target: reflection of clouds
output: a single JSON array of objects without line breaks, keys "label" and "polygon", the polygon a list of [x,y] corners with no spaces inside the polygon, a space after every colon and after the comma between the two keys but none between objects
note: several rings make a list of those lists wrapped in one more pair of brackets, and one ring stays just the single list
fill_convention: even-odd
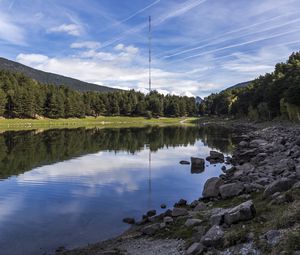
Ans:
[{"label": "reflection of clouds", "polygon": [[[133,155],[123,152],[117,153],[101,152],[62,162],[51,165],[40,167],[18,176],[17,180],[19,184],[43,185],[49,182],[66,183],[80,183],[80,188],[78,187],[74,190],[74,194],[89,196],[94,194],[96,189],[100,186],[113,186],[115,192],[120,194],[124,192],[132,192],[139,189],[139,182],[144,179],[146,171],[149,166],[148,158],[150,151],[144,150]],[[152,153],[152,178],[158,178],[165,173],[159,169],[172,164],[179,164],[175,160],[179,158],[188,159],[192,156],[206,156],[209,152],[209,148],[203,147],[202,142],[197,142],[196,146],[192,146],[171,148],[164,148],[155,153]]]},{"label": "reflection of clouds", "polygon": [[6,197],[5,198],[1,197],[0,200],[0,223],[5,220],[6,220],[7,217],[9,217],[15,213],[21,206],[23,202],[23,197],[19,194],[17,195],[9,195]]}]

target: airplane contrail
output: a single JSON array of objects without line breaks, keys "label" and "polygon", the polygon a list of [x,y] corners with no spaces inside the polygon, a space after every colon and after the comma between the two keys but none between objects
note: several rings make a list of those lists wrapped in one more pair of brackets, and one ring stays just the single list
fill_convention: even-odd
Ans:
[{"label": "airplane contrail", "polygon": [[[217,43],[209,43],[196,47],[188,49],[169,55],[162,57],[165,58],[169,58],[187,53],[193,51],[198,50],[204,48],[208,46],[215,45],[220,43],[225,42],[229,40],[236,39],[251,35],[267,31],[282,27],[295,23],[300,21],[300,18],[297,18],[297,19],[290,21],[286,23],[275,26],[261,30],[249,33],[244,34],[234,38],[231,38],[223,40]],[[225,33],[220,36],[209,39],[212,40],[217,39],[226,34],[229,34],[237,32],[243,30],[259,25],[261,25],[275,19],[275,18],[272,18],[272,19],[245,27],[243,28],[238,29]],[[285,16],[286,15],[283,15],[279,16],[277,18],[283,16]]]},{"label": "airplane contrail", "polygon": [[257,39],[246,42],[235,44],[223,47],[208,51],[193,55],[177,60],[170,62],[177,62],[182,61],[200,56],[206,55],[212,53],[227,49],[229,49],[233,48],[250,44],[266,40],[278,37],[296,32],[300,30],[300,28],[287,32],[275,34],[271,36]]},{"label": "airplane contrail", "polygon": [[[174,18],[182,15],[194,8],[207,1],[208,0],[198,0],[196,1],[188,1],[188,3],[183,5],[181,4],[175,11],[165,14],[158,18],[153,20],[152,25],[156,26],[172,18]],[[104,48],[109,46],[119,41],[128,35],[136,33],[144,29],[149,25],[147,24],[143,24],[138,26],[137,26],[125,32],[119,37],[109,40],[103,43],[101,48]]]}]

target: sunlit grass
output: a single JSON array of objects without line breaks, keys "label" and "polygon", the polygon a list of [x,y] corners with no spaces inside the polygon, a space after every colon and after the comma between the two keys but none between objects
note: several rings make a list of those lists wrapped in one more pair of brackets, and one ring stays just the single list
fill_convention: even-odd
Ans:
[{"label": "sunlit grass", "polygon": [[131,127],[149,125],[163,125],[190,124],[196,121],[198,118],[155,118],[149,119],[142,117],[125,117],[121,116],[109,117],[101,116],[96,118],[92,117],[79,118],[59,119],[47,119],[49,118],[41,119],[0,119],[0,131],[13,130],[19,130],[38,129],[65,128],[88,127]]}]

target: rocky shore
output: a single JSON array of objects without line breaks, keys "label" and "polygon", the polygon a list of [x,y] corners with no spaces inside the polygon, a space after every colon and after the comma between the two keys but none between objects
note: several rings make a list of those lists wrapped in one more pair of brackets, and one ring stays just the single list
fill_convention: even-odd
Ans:
[{"label": "rocky shore", "polygon": [[[300,127],[274,125],[266,128],[257,128],[253,132],[242,126],[244,134],[240,136],[240,141],[233,154],[232,158],[225,158],[221,153],[211,152],[207,159],[210,163],[223,162],[228,164],[222,168],[224,173],[220,176],[209,179],[205,184],[202,196],[197,200],[189,202],[181,198],[174,206],[172,210],[168,209],[164,213],[157,215],[155,210],[149,211],[138,222],[131,218],[125,221],[133,225],[129,230],[117,238],[82,248],[69,251],[61,249],[56,252],[60,255],[86,255],[147,254],[185,254],[189,255],[206,254],[218,254],[222,255],[237,254],[300,254]],[[204,160],[192,159],[192,164],[198,164],[197,167],[203,167]]]}]

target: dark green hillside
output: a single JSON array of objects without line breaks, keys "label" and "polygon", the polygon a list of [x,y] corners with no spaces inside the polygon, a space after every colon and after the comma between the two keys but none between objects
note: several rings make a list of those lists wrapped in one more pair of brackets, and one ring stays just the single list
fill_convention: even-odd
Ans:
[{"label": "dark green hillside", "polygon": [[56,74],[46,72],[31,68],[27,66],[4,58],[0,58],[0,70],[5,70],[13,72],[18,72],[22,73],[31,78],[41,83],[46,84],[59,85],[57,86],[63,85],[72,89],[83,91],[87,91],[108,92],[115,91],[115,89],[90,83],[85,82],[75,79]]}]

